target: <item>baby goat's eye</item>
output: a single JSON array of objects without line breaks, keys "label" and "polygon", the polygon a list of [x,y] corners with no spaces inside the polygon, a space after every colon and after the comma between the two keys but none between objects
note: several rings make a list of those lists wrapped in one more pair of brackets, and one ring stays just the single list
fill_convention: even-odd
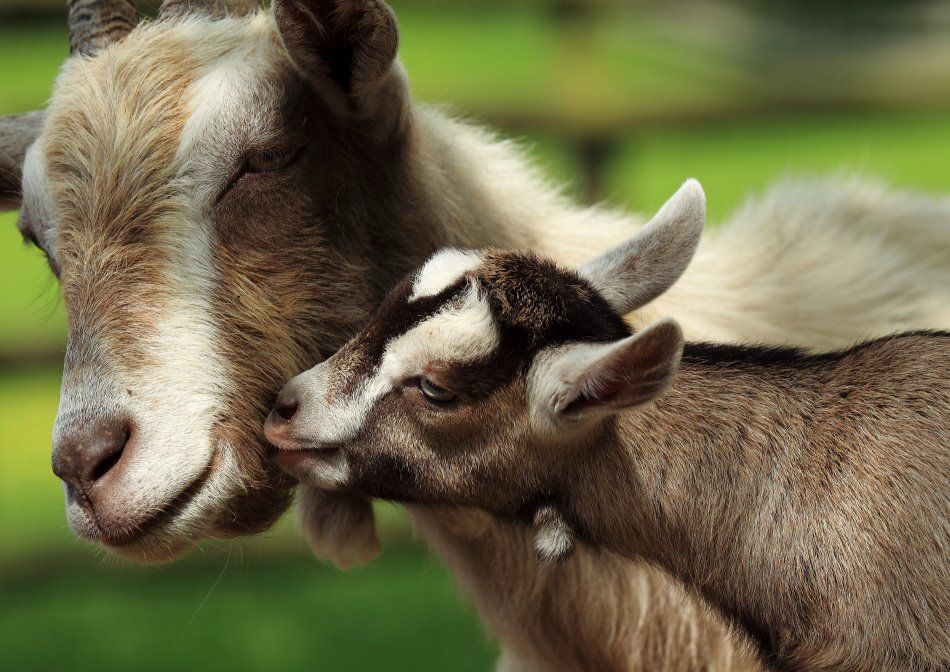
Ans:
[{"label": "baby goat's eye", "polygon": [[441,404],[446,404],[450,403],[456,399],[456,395],[451,391],[437,385],[430,380],[424,377],[419,379],[418,386],[425,398],[432,403]]}]

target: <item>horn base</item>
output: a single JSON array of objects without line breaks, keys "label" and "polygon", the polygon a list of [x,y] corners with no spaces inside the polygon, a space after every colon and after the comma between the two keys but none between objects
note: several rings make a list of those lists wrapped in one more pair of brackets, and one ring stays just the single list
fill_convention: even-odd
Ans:
[{"label": "horn base", "polygon": [[121,39],[135,28],[138,22],[138,18],[134,2],[130,0],[69,0],[67,4],[70,47],[71,54],[91,55],[103,48]]},{"label": "horn base", "polygon": [[255,12],[260,6],[259,0],[166,0],[162,4],[159,15],[159,19],[179,17],[198,14],[209,15],[218,17],[233,16],[242,16]]}]

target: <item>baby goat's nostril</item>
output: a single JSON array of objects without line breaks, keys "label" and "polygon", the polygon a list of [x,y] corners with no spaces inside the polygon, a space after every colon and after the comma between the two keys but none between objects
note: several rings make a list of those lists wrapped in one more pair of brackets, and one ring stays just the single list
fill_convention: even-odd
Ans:
[{"label": "baby goat's nostril", "polygon": [[295,397],[289,395],[287,396],[282,395],[278,399],[274,409],[276,414],[284,421],[290,421],[295,415],[299,407],[299,403]]}]

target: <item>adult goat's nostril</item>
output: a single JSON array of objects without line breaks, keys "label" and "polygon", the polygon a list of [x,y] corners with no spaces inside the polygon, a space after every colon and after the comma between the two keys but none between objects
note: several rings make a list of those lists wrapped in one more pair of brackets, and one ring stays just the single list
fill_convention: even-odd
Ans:
[{"label": "adult goat's nostril", "polygon": [[120,461],[131,436],[131,429],[128,422],[121,420],[105,420],[90,423],[67,432],[57,442],[53,457],[53,470],[56,475],[69,485],[80,491],[86,491],[112,471]]},{"label": "adult goat's nostril", "polygon": [[121,458],[123,454],[125,445],[128,437],[127,436],[121,447],[116,444],[114,452],[103,457],[99,463],[94,468],[91,477],[92,482],[97,481],[106,475],[114,468]]},{"label": "adult goat's nostril", "polygon": [[297,399],[294,395],[281,393],[275,405],[274,410],[278,417],[285,421],[290,421],[296,414],[299,408],[299,403]]}]

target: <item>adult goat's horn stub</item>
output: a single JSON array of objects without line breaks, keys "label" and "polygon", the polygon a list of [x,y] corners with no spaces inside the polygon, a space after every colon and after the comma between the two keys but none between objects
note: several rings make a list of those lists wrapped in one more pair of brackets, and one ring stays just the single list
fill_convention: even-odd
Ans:
[{"label": "adult goat's horn stub", "polygon": [[100,49],[121,39],[136,27],[138,20],[134,1],[129,0],[68,0],[68,22],[71,53],[88,55],[96,53]]},{"label": "adult goat's horn stub", "polygon": [[259,0],[165,0],[162,4],[159,16],[163,18],[181,16],[191,14],[210,14],[215,16],[242,15],[248,14],[256,10],[259,6]]}]

